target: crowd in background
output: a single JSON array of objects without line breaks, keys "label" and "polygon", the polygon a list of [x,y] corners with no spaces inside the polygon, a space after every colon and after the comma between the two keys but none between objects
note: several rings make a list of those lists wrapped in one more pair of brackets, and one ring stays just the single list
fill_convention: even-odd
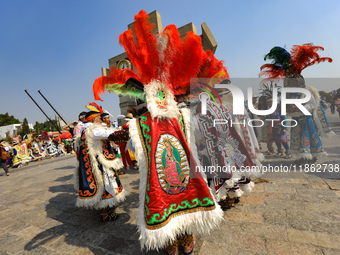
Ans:
[{"label": "crowd in background", "polygon": [[[86,112],[81,112],[78,117],[78,121],[70,123],[62,127],[63,131],[59,133],[43,131],[40,135],[34,132],[28,134],[22,138],[21,136],[15,136],[11,137],[11,142],[8,142],[8,139],[0,141],[0,167],[3,168],[7,176],[9,175],[9,168],[19,168],[28,164],[29,162],[40,161],[44,159],[48,159],[64,155],[75,154],[77,151],[75,144],[76,137],[80,135],[81,129],[86,122],[85,117]],[[132,153],[125,149],[128,138],[119,144],[123,152],[122,155],[124,159],[124,168],[127,169],[136,167],[135,160]],[[107,125],[123,132],[127,131],[127,127],[118,127],[117,122],[115,121],[111,121],[109,113],[102,116],[102,121]],[[126,116],[127,120],[130,116]]]}]

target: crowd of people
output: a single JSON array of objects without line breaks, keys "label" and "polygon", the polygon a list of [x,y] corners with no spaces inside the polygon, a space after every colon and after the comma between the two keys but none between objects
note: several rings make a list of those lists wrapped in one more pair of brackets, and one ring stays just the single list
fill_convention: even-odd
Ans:
[{"label": "crowd of people", "polygon": [[53,140],[53,136],[48,134],[47,132],[43,132],[40,136],[35,133],[33,133],[26,135],[23,140],[20,136],[15,137],[11,143],[4,141],[1,142],[1,154],[5,156],[2,157],[3,164],[2,165],[5,170],[7,176],[9,176],[8,168],[19,168],[33,161],[40,161],[45,158],[51,158],[69,154],[74,153],[72,147],[73,139],[57,139]]},{"label": "crowd of people", "polygon": [[[324,111],[325,110],[317,91],[312,86],[307,86],[308,90],[313,94],[312,98],[313,102],[310,102],[310,109],[314,116],[311,127],[308,127],[307,123],[304,123],[301,130],[302,117],[306,117],[301,113],[296,113],[290,112],[285,115],[281,114],[281,108],[280,97],[278,97],[279,102],[275,111],[268,115],[257,116],[249,112],[249,115],[256,119],[263,120],[261,128],[260,126],[253,127],[261,149],[264,149],[266,145],[266,155],[272,155],[278,158],[282,158],[289,159],[293,157],[299,159],[294,162],[297,163],[302,163],[315,162],[318,157],[327,156],[326,152],[324,150],[320,137],[328,136],[332,136],[334,133],[330,130],[328,121]],[[256,109],[263,110],[267,110],[271,108],[272,104],[272,91],[266,91],[260,97],[253,95],[253,104]],[[309,135],[314,134],[314,143],[310,143],[308,142],[311,138],[301,132],[306,129],[312,128],[312,132],[307,134]],[[264,86],[266,90],[268,90],[269,86]],[[265,121],[267,120],[274,120],[272,121]]]},{"label": "crowd of people", "polygon": [[[266,145],[267,149],[265,153],[267,155],[275,155],[275,157],[280,158],[290,159],[292,156],[289,150],[288,134],[289,128],[281,125],[281,121],[287,120],[287,115],[281,115],[280,103],[276,109],[273,113],[268,115],[264,115],[260,116],[253,114],[250,111],[249,114],[253,119],[257,120],[262,120],[261,126],[254,127],[254,131],[259,144],[260,150],[264,149]],[[269,93],[264,93],[264,95],[259,96],[253,95],[252,99],[254,107],[259,110],[267,110],[271,108],[272,103],[272,99],[271,97],[272,91],[269,91]],[[265,121],[271,119],[276,120],[272,122]]]},{"label": "crowd of people", "polygon": [[[29,162],[40,161],[44,159],[48,159],[65,155],[74,154],[79,151],[75,145],[76,137],[80,134],[82,126],[86,123],[86,112],[82,111],[78,117],[78,121],[72,122],[62,127],[64,131],[58,134],[44,131],[39,135],[33,132],[27,135],[23,139],[19,136],[12,137],[12,142],[8,142],[5,140],[1,141],[0,146],[0,160],[1,166],[4,170],[6,175],[9,176],[9,168],[20,168],[28,164]],[[128,139],[126,135],[127,131],[127,125],[118,128],[116,122],[112,122],[108,113],[103,113],[101,117],[102,122],[108,126],[113,127],[117,133],[117,137],[122,139],[116,143],[120,148],[124,164],[124,169],[137,168],[136,161],[133,153],[130,149],[126,149]],[[126,119],[131,118],[132,114],[127,114]],[[124,171],[118,171],[119,174],[124,174]]]}]

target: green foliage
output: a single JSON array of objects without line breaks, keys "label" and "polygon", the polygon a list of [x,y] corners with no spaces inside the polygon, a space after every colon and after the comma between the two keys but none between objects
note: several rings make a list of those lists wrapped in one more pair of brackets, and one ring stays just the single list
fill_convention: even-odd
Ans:
[{"label": "green foliage", "polygon": [[35,133],[39,134],[40,135],[42,131],[40,124],[41,125],[40,123],[36,121],[35,125],[33,127],[35,131]]},{"label": "green foliage", "polygon": [[19,132],[19,134],[22,138],[23,137],[31,132],[29,127],[28,122],[26,118],[25,117],[21,126],[21,128]]},{"label": "green foliage", "polygon": [[15,124],[20,124],[20,121],[13,116],[14,115],[9,115],[8,112],[5,114],[0,114],[0,126],[5,126]]},{"label": "green foliage", "polygon": [[[60,124],[56,117],[55,120],[48,121],[50,120],[48,120],[40,124],[37,120],[33,128],[34,128],[35,133],[39,135],[44,131],[48,132],[53,131],[59,131],[55,128],[58,127],[60,131],[61,129]],[[5,126],[15,124],[20,124],[21,122],[13,116],[11,116],[8,113],[4,114],[0,114],[0,126]],[[29,127],[28,122],[26,118],[24,118],[21,128],[18,130],[18,134],[22,137],[32,132]],[[9,136],[9,140],[11,141],[10,138]]]},{"label": "green foliage", "polygon": [[43,123],[36,122],[34,126],[34,129],[36,133],[40,135],[43,131],[49,132],[52,131],[59,131],[54,127],[59,127],[61,130],[59,122],[56,120],[50,120],[54,123],[53,124],[48,120]]}]

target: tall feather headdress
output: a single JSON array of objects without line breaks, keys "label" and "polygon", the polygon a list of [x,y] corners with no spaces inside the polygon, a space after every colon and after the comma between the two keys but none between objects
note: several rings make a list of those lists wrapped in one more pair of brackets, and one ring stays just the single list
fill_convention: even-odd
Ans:
[{"label": "tall feather headdress", "polygon": [[134,30],[129,29],[119,36],[119,42],[124,48],[130,61],[136,70],[124,69],[111,68],[109,76],[102,76],[96,79],[93,85],[93,91],[95,100],[101,100],[100,95],[108,91],[122,95],[126,95],[139,98],[144,100],[144,94],[143,87],[139,86],[132,86],[127,84],[128,79],[132,79],[141,85],[146,86],[152,81],[156,80],[161,81],[167,85],[175,96],[178,95],[188,94],[190,90],[190,78],[211,78],[217,75],[221,80],[229,77],[226,69],[223,65],[223,61],[217,60],[211,51],[204,51],[202,46],[201,37],[189,31],[182,41],[178,30],[175,25],[169,25],[159,34],[152,33],[156,25],[150,23],[148,14],[142,9],[139,14],[135,15]]},{"label": "tall feather headdress", "polygon": [[269,79],[292,78],[301,76],[301,72],[306,68],[312,65],[323,62],[327,61],[331,63],[332,59],[328,57],[320,57],[317,51],[325,49],[320,46],[316,46],[311,43],[300,45],[294,45],[289,53],[283,48],[277,46],[271,49],[271,50],[266,56],[265,54],[264,60],[271,59],[273,63],[261,65],[261,69],[260,76],[265,77]]}]

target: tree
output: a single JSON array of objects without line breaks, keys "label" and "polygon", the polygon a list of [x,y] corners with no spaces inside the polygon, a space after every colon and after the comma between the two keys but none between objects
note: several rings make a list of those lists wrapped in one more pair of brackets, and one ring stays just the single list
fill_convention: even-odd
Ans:
[{"label": "tree", "polygon": [[7,113],[5,114],[0,114],[0,126],[5,126],[15,124],[20,124],[20,121],[17,119],[12,115],[10,116],[7,111]]},{"label": "tree", "polygon": [[31,132],[30,131],[30,130],[27,119],[25,117],[21,126],[20,133],[19,133],[21,137],[23,137]]},{"label": "tree", "polygon": [[55,128],[58,127],[60,131],[61,129],[60,124],[56,117],[56,119],[54,120],[50,120],[52,121],[46,120],[45,122],[41,123],[40,123],[36,121],[34,128],[35,132],[39,135],[44,131],[48,132],[53,131],[59,131]]},{"label": "tree", "polygon": [[[55,132],[56,131],[61,131],[62,129],[60,125],[60,123],[57,116],[55,116],[54,124],[55,122],[55,124],[53,128]],[[55,127],[57,127],[57,130],[56,129]]]},{"label": "tree", "polygon": [[36,121],[36,122],[33,127],[33,128],[35,132],[35,133],[40,134],[40,131],[39,122]]},{"label": "tree", "polygon": [[[49,132],[52,131],[59,131],[55,128],[58,127],[61,129],[60,126],[59,122],[56,120],[52,120],[50,121],[48,120],[43,123],[40,123],[36,122],[35,126],[34,124],[34,128],[38,134],[39,133],[41,133],[43,131]],[[39,132],[38,131],[39,129]]]}]

